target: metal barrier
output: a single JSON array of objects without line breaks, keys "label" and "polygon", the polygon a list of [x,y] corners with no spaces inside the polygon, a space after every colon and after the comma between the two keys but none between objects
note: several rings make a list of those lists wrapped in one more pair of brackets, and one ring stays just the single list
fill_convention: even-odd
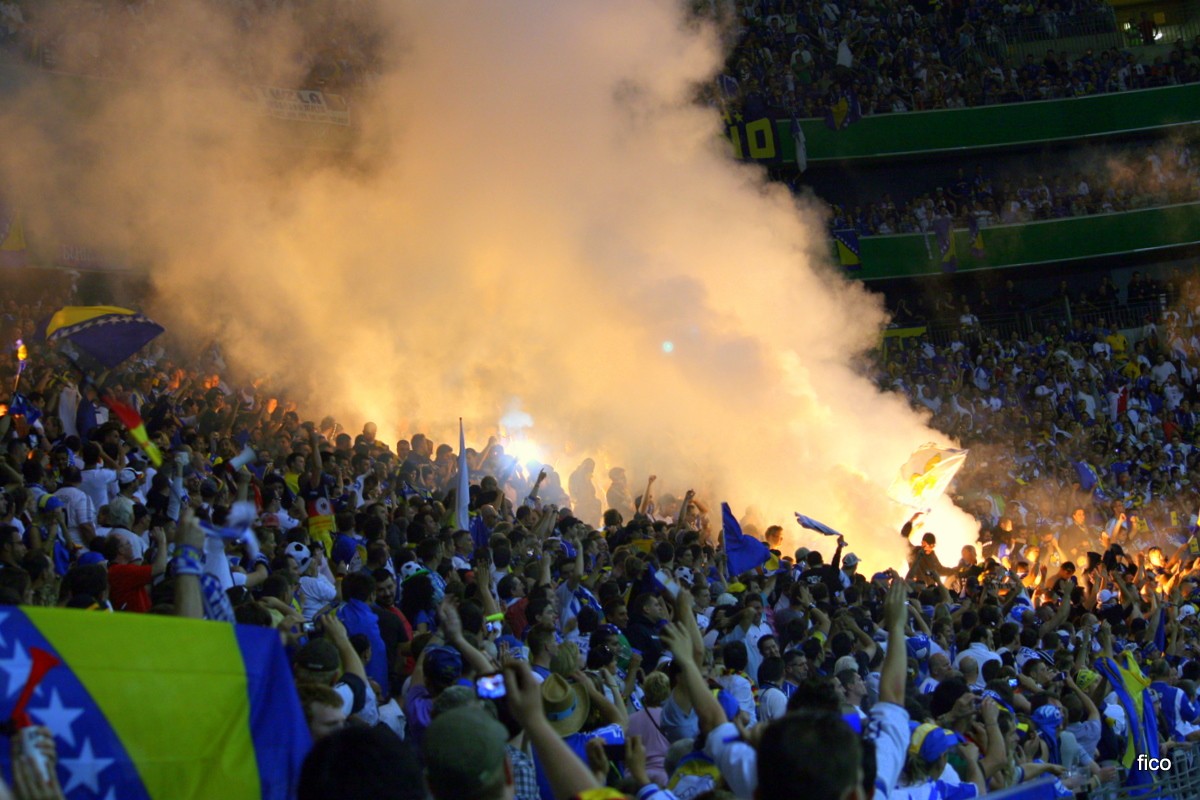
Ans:
[{"label": "metal barrier", "polygon": [[1081,307],[1077,304],[1072,304],[1065,298],[1059,298],[1017,313],[983,315],[976,326],[965,328],[956,320],[933,320],[920,322],[926,327],[926,338],[937,345],[946,345],[956,340],[963,341],[985,338],[991,341],[1007,340],[1014,332],[1023,337],[1047,332],[1052,324],[1056,324],[1063,333],[1067,333],[1077,319],[1085,325],[1103,323],[1107,329],[1133,329],[1142,327],[1148,318],[1158,322],[1167,306],[1165,294],[1133,303]]},{"label": "metal barrier", "polygon": [[1040,14],[1028,17],[1023,17],[1004,22],[1001,27],[1009,43],[1063,39],[1071,37],[1115,32],[1117,28],[1116,16],[1111,7],[1098,9],[1071,14],[1044,15]]},{"label": "metal barrier", "polygon": [[1200,752],[1197,743],[1190,743],[1163,754],[1170,759],[1170,768],[1162,768],[1151,772],[1154,783],[1134,787],[1123,785],[1128,772],[1123,767],[1119,771],[1121,785],[1111,784],[1094,789],[1082,796],[1089,800],[1195,800],[1200,797]]}]

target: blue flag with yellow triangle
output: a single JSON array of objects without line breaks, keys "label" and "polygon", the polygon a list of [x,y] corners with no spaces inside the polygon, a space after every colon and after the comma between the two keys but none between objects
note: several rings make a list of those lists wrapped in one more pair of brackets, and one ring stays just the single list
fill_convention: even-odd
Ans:
[{"label": "blue flag with yellow triangle", "polygon": [[973,214],[969,217],[968,224],[968,235],[970,242],[970,253],[973,258],[978,259],[982,258],[985,254],[985,246],[978,218]]},{"label": "blue flag with yellow triangle", "polygon": [[832,130],[841,130],[862,118],[861,105],[855,92],[850,90],[840,94],[827,108],[825,115],[825,125]]},{"label": "blue flag with yellow triangle", "polygon": [[114,306],[69,306],[58,310],[45,324],[40,333],[48,341],[69,341],[104,366],[111,368],[123,362],[164,331],[163,327],[136,311]]},{"label": "blue flag with yellow triangle", "polygon": [[[89,612],[55,608],[0,608],[0,716],[18,724],[44,724],[54,736],[58,753],[57,774],[66,799],[163,800],[266,798],[285,800],[294,795],[301,763],[311,741],[279,635],[273,629],[145,614]],[[9,747],[1,747],[0,760],[5,774],[11,774]]]},{"label": "blue flag with yellow triangle", "polygon": [[862,265],[858,232],[851,228],[833,230],[833,237],[837,251],[839,264],[849,268],[856,268]]},{"label": "blue flag with yellow triangle", "polygon": [[953,272],[957,270],[958,263],[956,246],[953,234],[953,220],[949,217],[944,216],[933,219],[932,228],[935,233],[938,245],[938,262],[944,272]]}]

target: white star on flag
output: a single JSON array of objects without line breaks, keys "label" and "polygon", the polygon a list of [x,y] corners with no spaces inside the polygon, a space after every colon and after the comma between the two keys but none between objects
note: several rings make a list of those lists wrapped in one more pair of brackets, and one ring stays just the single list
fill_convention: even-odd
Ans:
[{"label": "white star on flag", "polygon": [[47,726],[56,737],[60,737],[71,747],[76,746],[71,725],[78,717],[84,714],[84,708],[73,709],[64,706],[57,690],[51,690],[51,695],[48,706],[43,708],[30,708],[29,713],[41,724]]},{"label": "white star on flag", "polygon": [[12,656],[7,659],[0,659],[0,676],[7,677],[7,696],[11,697],[20,693],[29,677],[32,665],[32,661],[21,642],[17,641]]},{"label": "white star on flag", "polygon": [[99,793],[99,776],[102,771],[114,763],[116,759],[106,758],[99,758],[94,755],[90,741],[85,739],[81,750],[77,758],[60,758],[59,763],[69,772],[69,781],[63,789],[63,795],[69,795],[77,787],[86,785],[94,795]]}]

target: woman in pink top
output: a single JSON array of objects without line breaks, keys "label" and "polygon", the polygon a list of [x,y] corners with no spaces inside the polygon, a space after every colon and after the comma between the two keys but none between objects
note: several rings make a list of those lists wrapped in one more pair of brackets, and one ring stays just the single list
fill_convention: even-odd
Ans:
[{"label": "woman in pink top", "polygon": [[652,672],[646,678],[643,685],[645,693],[643,699],[644,707],[630,716],[627,732],[630,736],[636,735],[641,736],[646,752],[647,773],[650,779],[662,787],[666,787],[669,777],[664,769],[665,759],[670,743],[662,731],[661,724],[662,706],[670,692],[670,684],[666,674],[659,672]]}]

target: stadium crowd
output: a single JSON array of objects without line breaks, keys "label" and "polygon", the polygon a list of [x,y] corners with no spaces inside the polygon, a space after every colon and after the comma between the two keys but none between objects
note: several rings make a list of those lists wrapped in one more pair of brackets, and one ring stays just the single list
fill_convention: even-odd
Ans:
[{"label": "stadium crowd", "polygon": [[973,2],[958,4],[869,4],[784,0],[741,0],[736,4],[734,48],[714,89],[736,104],[748,120],[764,116],[821,118],[838,101],[848,97],[862,115],[1064,98],[1200,81],[1200,42],[1189,47],[1180,42],[1167,58],[1156,56],[1151,63],[1140,63],[1137,51],[1110,49],[1096,53],[1089,49],[1073,57],[1049,48],[1040,59],[1031,55],[1015,63],[1008,56],[1007,45],[1016,40],[1051,39],[1115,29],[1115,19],[1107,4],[1085,0],[1074,2]]},{"label": "stadium crowd", "polygon": [[[390,445],[370,422],[353,435],[331,418],[308,421],[264,384],[230,384],[213,347],[184,363],[156,343],[94,385],[52,348],[33,343],[10,414],[0,418],[0,603],[68,606],[96,613],[174,614],[277,628],[288,649],[314,745],[302,770],[300,797],[571,798],[793,798],[914,798],[967,798],[1049,777],[1059,796],[1152,779],[1136,757],[1174,756],[1182,770],[1200,733],[1197,589],[1200,550],[1194,538],[1200,451],[1193,447],[1200,285],[1189,275],[1176,288],[1180,310],[1148,323],[1136,343],[1100,324],[997,342],[965,333],[946,347],[911,339],[880,354],[880,380],[929,410],[932,422],[973,450],[951,491],[981,523],[981,539],[944,564],[918,512],[898,534],[908,540],[908,562],[870,575],[840,535],[826,547],[781,554],[778,524],[760,533],[776,557],[747,569],[720,540],[721,516],[693,492],[673,497],[614,468],[601,487],[590,459],[564,478],[548,466],[519,465],[496,440],[468,452],[469,522],[457,525],[458,449],[417,433]],[[137,410],[165,459],[156,468],[98,397],[101,390]],[[0,336],[32,342],[36,322],[55,307],[8,302]],[[205,531],[239,526],[250,536],[226,541]],[[0,371],[0,380],[16,381],[14,359]]]},{"label": "stadium crowd", "polygon": [[1200,175],[1191,161],[1190,144],[1179,142],[1104,160],[1100,167],[1064,168],[1049,174],[1029,173],[993,180],[980,165],[970,174],[960,166],[953,178],[925,193],[897,203],[889,192],[877,201],[852,207],[835,205],[829,224],[831,230],[852,229],[860,236],[929,232],[939,217],[953,218],[955,228],[967,228],[973,219],[978,228],[1096,214],[1112,213],[1200,200]]}]

